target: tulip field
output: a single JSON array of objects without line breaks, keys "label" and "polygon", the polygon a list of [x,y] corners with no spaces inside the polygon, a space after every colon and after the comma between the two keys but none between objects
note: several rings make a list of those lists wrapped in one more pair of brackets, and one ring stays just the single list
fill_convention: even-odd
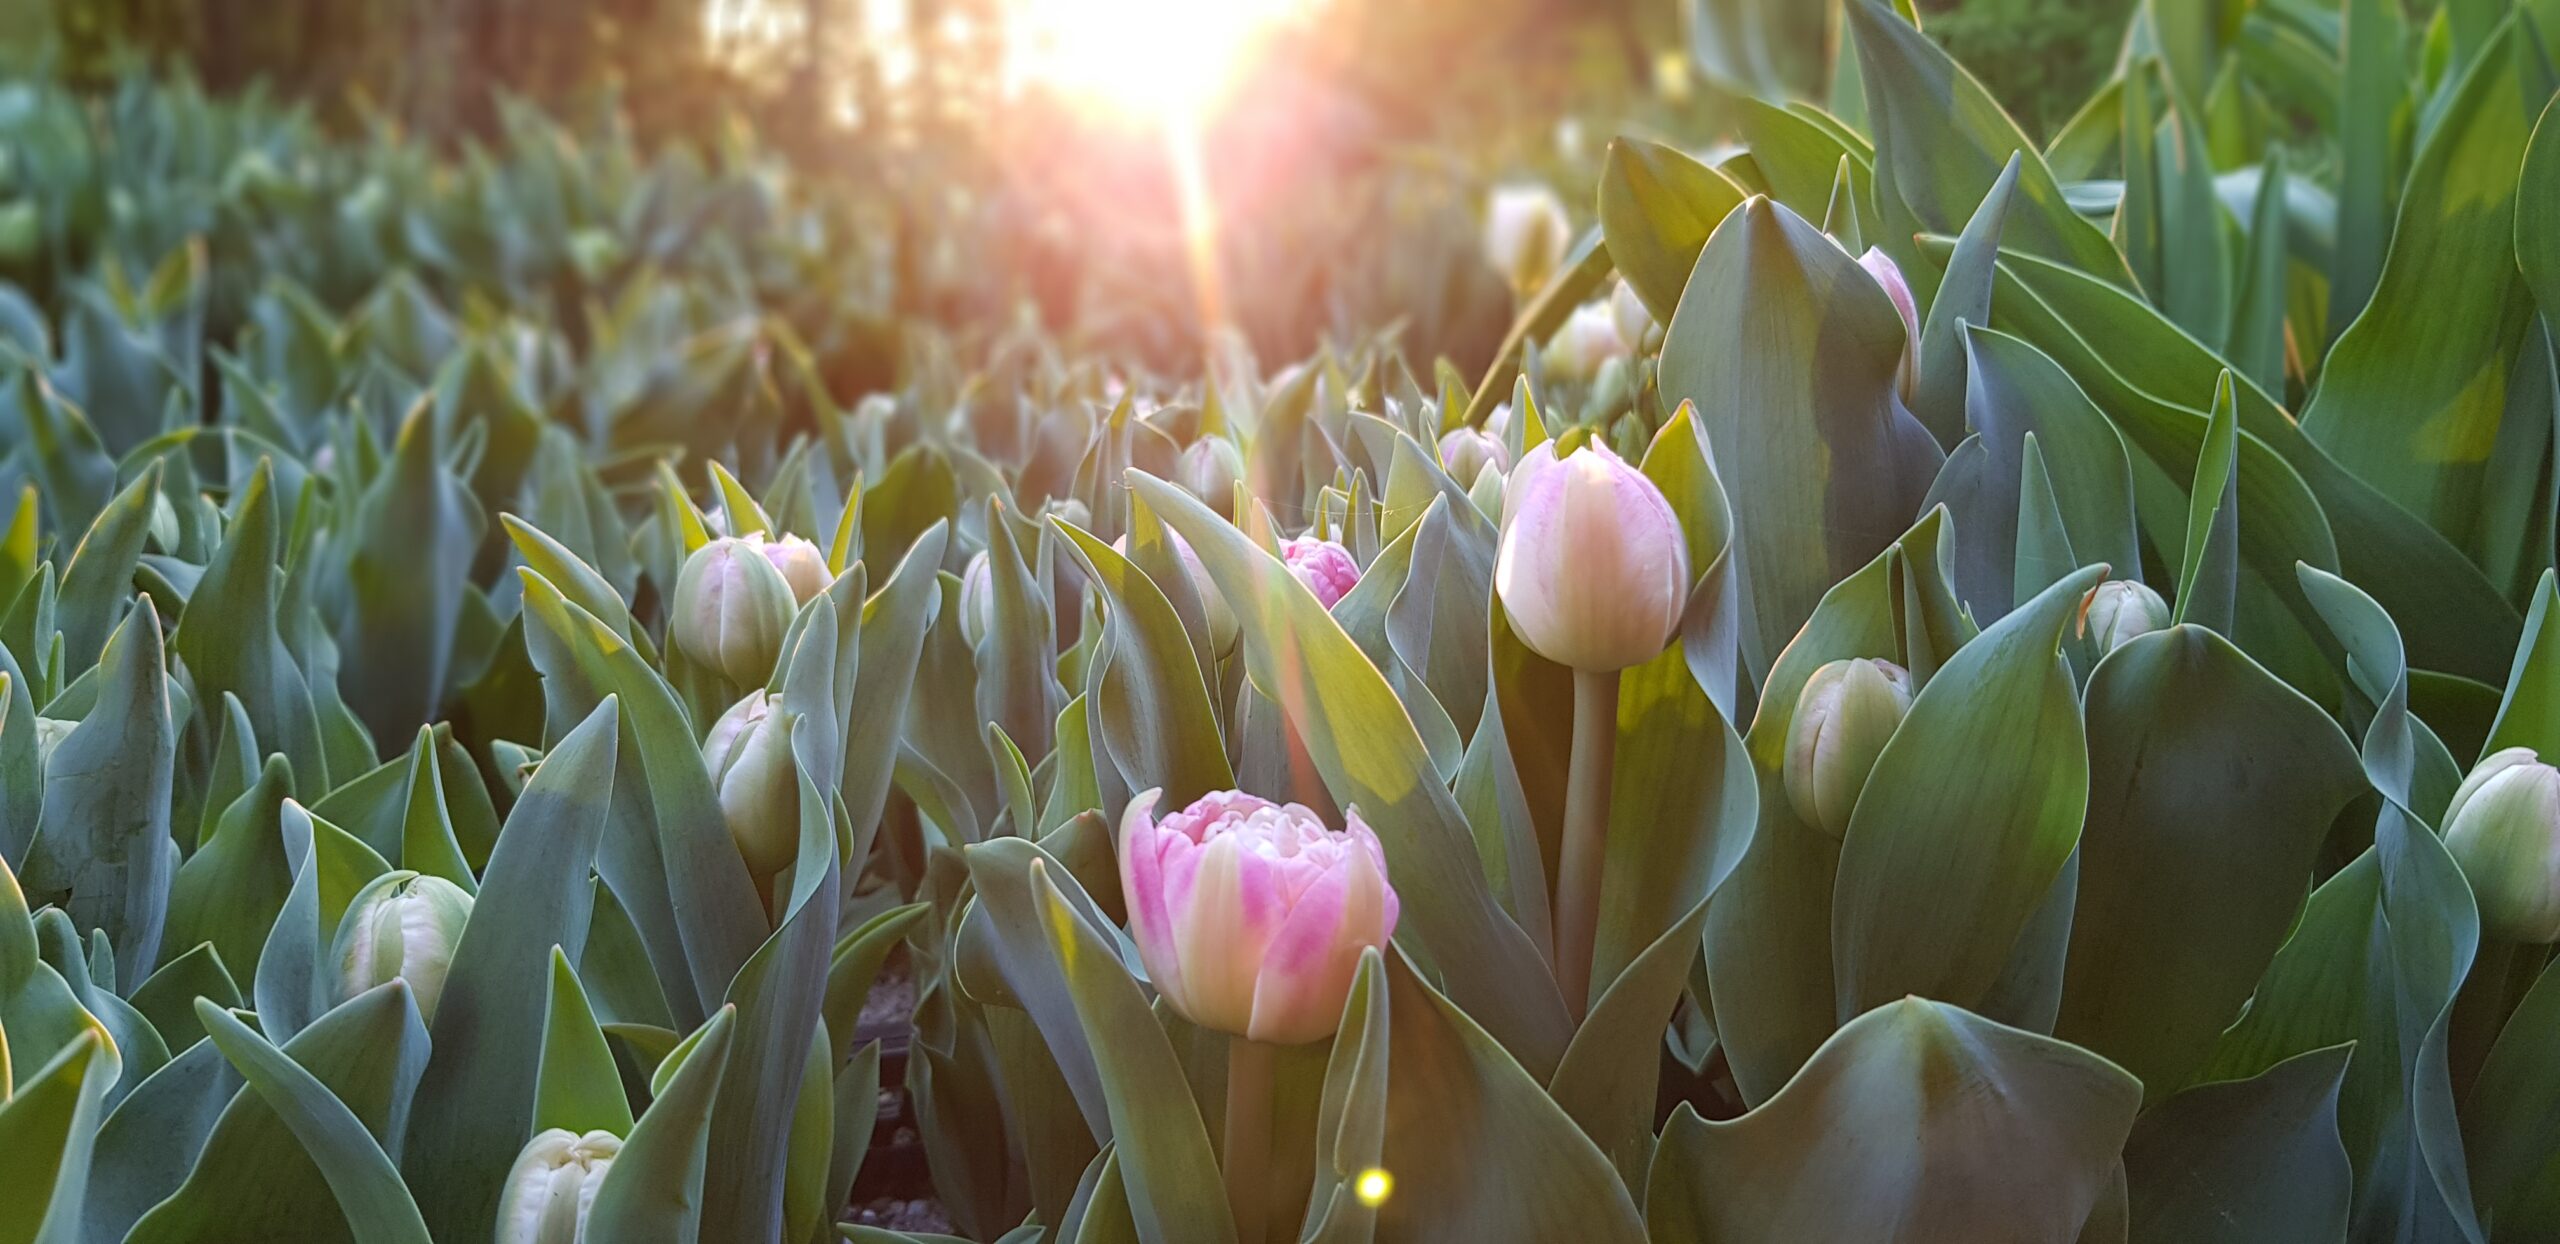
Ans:
[{"label": "tulip field", "polygon": [[[2137,0],[2114,69],[2054,133],[2031,137],[1906,0],[1802,5],[1694,0],[1668,57],[1720,120],[1602,130],[1573,179],[1517,160],[1470,185],[1461,218],[1378,216],[1399,254],[1457,254],[1469,281],[1387,272],[1366,290],[1477,289],[1497,328],[1471,355],[1415,297],[1264,360],[1218,320],[1181,365],[1048,320],[892,298],[880,219],[744,134],[692,147],[511,101],[460,144],[148,71],[105,87],[0,71],[0,1244],[804,1244],[963,1240],[1009,1244],[2555,1244],[2560,1221],[2560,5],[2548,0]],[[1199,304],[1241,322],[1271,283],[1202,280]],[[942,265],[1010,261],[955,243]]]}]

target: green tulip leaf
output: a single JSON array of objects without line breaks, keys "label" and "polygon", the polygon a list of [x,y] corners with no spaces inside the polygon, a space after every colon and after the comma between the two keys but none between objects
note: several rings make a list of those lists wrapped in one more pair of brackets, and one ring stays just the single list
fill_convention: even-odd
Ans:
[{"label": "green tulip leaf", "polygon": [[2327,714],[2208,629],[2187,624],[2136,637],[2099,663],[2084,698],[2090,769],[2089,817],[2081,835],[2078,896],[2056,1035],[2109,1058],[2141,1079],[2153,1103],[2182,1086],[2240,1011],[2292,925],[2332,822],[2364,786],[2356,750]]},{"label": "green tulip leaf", "polygon": [[1106,630],[1089,669],[1085,701],[1106,752],[1130,789],[1163,788],[1168,806],[1183,807],[1200,796],[1235,784],[1221,742],[1215,707],[1183,623],[1157,584],[1125,557],[1089,533],[1053,517],[1052,524],[1104,603]]},{"label": "green tulip leaf", "polygon": [[1844,1021],[1908,993],[1973,1006],[1985,996],[2077,843],[2088,795],[2089,763],[2075,687],[2058,651],[2060,640],[2105,569],[2091,566],[2059,582],[1955,652],[1917,694],[1903,723],[1879,755],[1842,840],[1831,916],[1838,1017]]},{"label": "green tulip leaf", "polygon": [[2505,1022],[2470,1089],[2461,1118],[2465,1148],[2471,1159],[2472,1184],[2485,1222],[2495,1239],[2536,1238],[2560,1228],[2560,1135],[2560,1069],[2547,1054],[2560,1037],[2560,968],[2546,967]]},{"label": "green tulip leaf", "polygon": [[35,843],[26,860],[26,885],[62,907],[81,928],[102,930],[137,977],[158,962],[171,913],[173,883],[180,870],[179,851],[171,836],[170,809],[178,733],[171,716],[169,684],[158,617],[150,607],[138,606],[116,627],[97,668],[97,701],[46,760],[43,808]]},{"label": "green tulip leaf", "polygon": [[277,1048],[208,1001],[198,1002],[199,1021],[213,1034],[221,1054],[245,1077],[264,1077],[266,1087],[244,1087],[233,1094],[174,1192],[142,1216],[124,1238],[132,1244],[171,1244],[208,1238],[362,1239],[427,1238],[421,1225],[412,1237],[400,1234],[418,1212],[406,1202],[385,1152],[386,1135],[406,1113],[427,1054],[426,1035],[405,984],[394,980],[321,1016]]},{"label": "green tulip leaf", "polygon": [[1998,250],[2023,169],[2024,153],[2013,153],[1964,225],[1922,324],[1918,349],[1919,382],[1909,400],[1914,414],[1950,452],[1967,433],[1969,408],[1968,373],[1976,364],[1967,329],[1989,325]]},{"label": "green tulip leaf", "polygon": [[0,1241],[23,1244],[72,1239],[80,1229],[85,1195],[105,1096],[121,1069],[112,1043],[101,1031],[85,1034],[30,1073],[11,1095],[0,1096],[0,1151],[12,1156],[0,1173],[0,1202],[11,1209],[0,1221]]},{"label": "green tulip leaf", "polygon": [[1879,284],[1833,243],[1792,211],[1761,198],[1727,217],[1705,247],[1667,331],[1658,380],[1665,404],[1694,402],[1732,506],[1743,612],[1741,641],[1746,667],[1759,680],[1831,585],[1873,558],[1913,521],[1943,456],[1934,439],[1894,397],[1894,379],[1903,344],[1902,324]]},{"label": "green tulip leaf", "polygon": [[1646,1214],[1654,1240],[1685,1243],[1832,1240],[1946,1240],[1978,1238],[1994,1222],[2000,1239],[2074,1239],[2107,1188],[2139,1105],[2140,1085],[2111,1063],[2065,1043],[1998,1024],[1944,1003],[1906,997],[1860,1016],[1834,1035],[1776,1097],[1737,1119],[1708,1123],[1685,1105],[1674,1112],[1655,1159]]},{"label": "green tulip leaf", "polygon": [[597,1190],[585,1234],[598,1240],[629,1239],[693,1244],[702,1238],[707,1144],[715,1095],[723,1080],[733,1043],[735,1010],[724,1006],[659,1068],[654,1099],[637,1122]]},{"label": "green tulip leaf", "polygon": [[[314,1161],[346,1219],[356,1244],[425,1244],[431,1237],[399,1172],[366,1123],[309,1071],[211,1000],[200,1000],[196,1009],[209,1036]],[[383,987],[405,1003],[407,986],[397,981]]]},{"label": "green tulip leaf", "polygon": [[1599,211],[1610,261],[1635,290],[1657,322],[1669,322],[1699,253],[1719,223],[1748,196],[1720,173],[1663,144],[1621,137],[1611,140],[1599,188]]},{"label": "green tulip leaf", "polygon": [[2346,1238],[2352,1191],[2352,1172],[2336,1126],[2339,1095],[2351,1050],[2341,1045],[2297,1055],[2248,1080],[2198,1085],[2171,1096],[2137,1121],[2124,1149],[2130,1240],[2139,1244],[2321,1244]]},{"label": "green tulip leaf", "polygon": [[578,977],[562,947],[552,947],[540,1052],[536,1061],[529,1135],[554,1128],[579,1133],[600,1130],[627,1137],[634,1121],[612,1054]]}]

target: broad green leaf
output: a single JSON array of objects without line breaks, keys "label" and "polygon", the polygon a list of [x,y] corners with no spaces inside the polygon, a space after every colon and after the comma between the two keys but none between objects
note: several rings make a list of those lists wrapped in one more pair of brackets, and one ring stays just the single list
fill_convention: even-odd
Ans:
[{"label": "broad green leaf", "polygon": [[2092,566],[2064,579],[1954,653],[1917,694],[1904,721],[1880,754],[1842,840],[1831,918],[1838,1018],[1844,1021],[1906,994],[1976,1005],[1997,979],[2016,941],[2076,845],[2088,797],[2089,766],[2076,690],[2057,649],[2104,568]]},{"label": "broad green leaf", "polygon": [[1722,174],[1669,146],[1624,136],[1611,141],[1599,187],[1599,211],[1610,261],[1637,293],[1657,322],[1669,322],[1699,253],[1719,223],[1748,196]]},{"label": "broad green leaf", "polygon": [[[412,1196],[368,1125],[309,1071],[211,1000],[198,1000],[197,1012],[211,1039],[291,1133],[325,1178],[357,1244],[426,1244],[430,1238]],[[397,980],[381,987],[406,1002],[406,984]]]},{"label": "broad green leaf", "polygon": [[2338,1107],[2339,1132],[2357,1174],[2350,1238],[2482,1239],[2474,1221],[2446,1059],[2446,1035],[2452,1000],[2477,946],[2476,912],[2458,868],[2427,828],[2386,800],[2375,831],[2376,845],[2316,890],[2294,931],[2268,968],[2245,1015],[2225,1033],[2198,1078],[2208,1080],[2255,1077],[2288,1057],[2348,1041],[2357,1042]]},{"label": "broad green leaf", "polygon": [[2348,676],[2371,716],[2359,743],[2368,780],[2384,796],[2428,821],[2437,820],[2462,776],[2454,760],[2426,723],[2409,711],[2409,673],[2399,635],[2390,618],[2373,599],[2347,581],[2306,567],[2301,573],[2304,588],[2345,652]]},{"label": "broad green leaf", "polygon": [[420,727],[409,755],[407,791],[401,825],[399,864],[404,869],[442,878],[472,894],[480,887],[464,855],[445,796],[445,781],[432,728]]},{"label": "broad green leaf", "polygon": [[1377,1239],[1456,1242],[1506,1238],[1575,1238],[1610,1244],[1632,1244],[1646,1238],[1637,1209],[1606,1156],[1520,1065],[1458,1006],[1424,981],[1403,955],[1391,953],[1386,969],[1388,1060],[1380,1166],[1393,1178],[1392,1193],[1376,1209]]},{"label": "broad green leaf", "polygon": [[2249,220],[2249,227],[2239,271],[2240,277],[2221,351],[2237,370],[2267,393],[2283,393],[2286,373],[2289,257],[2288,217],[2284,207],[2290,181],[2282,156],[2271,152],[2263,166]]},{"label": "broad green leaf", "polygon": [[2336,1128],[2339,1093],[2352,1049],[2341,1045],[2297,1055],[2248,1080],[2198,1085],[2170,1097],[2136,1121],[2123,1157],[2128,1196],[2129,1240],[2139,1244],[2326,1244],[2346,1238],[2353,1176]]},{"label": "broad green leaf", "polygon": [[1667,332],[1658,380],[1666,405],[1694,401],[1734,512],[1743,617],[1742,646],[1747,670],[1759,680],[1829,587],[1874,557],[1910,524],[1943,457],[1933,438],[1894,398],[1894,378],[1903,345],[1902,325],[1879,285],[1838,247],[1793,212],[1757,198],[1728,217],[1705,247]]},{"label": "broad green leaf", "polygon": [[[224,1058],[267,1079],[282,1098],[246,1086],[233,1095],[176,1192],[144,1214],[125,1238],[131,1244],[176,1244],[207,1239],[349,1241],[368,1238],[354,1220],[384,1215],[397,1221],[399,1204],[378,1201],[361,1189],[376,1182],[359,1170],[348,1186],[360,1188],[354,1205],[332,1191],[349,1172],[328,1173],[321,1164],[367,1166],[339,1124],[352,1123],[396,1187],[396,1177],[383,1153],[387,1134],[408,1111],[413,1086],[427,1056],[426,1037],[405,984],[396,981],[369,991],[321,1017],[283,1043],[280,1059],[265,1057],[277,1051],[208,1001],[198,1003],[199,1022],[222,1033]],[[314,1092],[337,1102],[338,1123],[321,1122]],[[300,1137],[316,1124],[329,1138],[325,1155]],[[261,1051],[238,1039],[245,1034],[266,1047]],[[300,1075],[276,1066],[287,1061]]]},{"label": "broad green leaf", "polygon": [[777,890],[778,926],[729,982],[723,1000],[737,1018],[731,1052],[711,1117],[702,1203],[703,1219],[758,1239],[782,1235],[796,1103],[825,1088],[808,1084],[812,1044],[823,1037],[822,1014],[831,954],[835,946],[844,880],[839,831],[829,800],[810,775],[831,760],[832,744],[804,729],[806,718],[795,716],[785,722],[798,770],[799,841],[787,891]]},{"label": "broad green leaf", "polygon": [[729,1060],[733,1037],[735,1010],[724,1006],[660,1067],[654,1100],[636,1123],[597,1192],[585,1233],[596,1240],[629,1239],[691,1244],[701,1239],[706,1148],[714,1098]]},{"label": "broad green leaf", "polygon": [[1026,865],[1035,911],[1050,954],[1094,1054],[1115,1147],[1139,1238],[1149,1244],[1215,1244],[1237,1238],[1205,1124],[1175,1061],[1173,1048],[1103,933],[1077,912],[1039,857]]},{"label": "broad green leaf", "polygon": [[2560,205],[2560,164],[2560,100],[2546,106],[2536,123],[2524,157],[2516,193],[2515,248],[2517,265],[2540,307],[2546,326],[2560,319]]},{"label": "broad green leaf", "polygon": [[1366,951],[1348,992],[1343,1017],[1329,1054],[1319,1106],[1314,1152],[1314,1178],[1306,1218],[1305,1238],[1312,1244],[1371,1244],[1376,1230],[1376,1203],[1360,1194],[1357,1181],[1368,1172],[1379,1169],[1385,1141],[1390,1063],[1390,1012],[1385,960],[1378,951]]},{"label": "broad green leaf", "polygon": [[287,647],[278,628],[280,524],[268,466],[262,461],[245,491],[234,500],[230,522],[171,639],[171,652],[185,663],[199,701],[215,704],[223,693],[236,694],[259,738],[286,755],[320,790],[333,789],[321,744],[319,722],[301,666]]},{"label": "broad green leaf", "polygon": [[1703,899],[1619,971],[1611,974],[1547,1088],[1552,1097],[1611,1161],[1632,1196],[1642,1197],[1654,1150],[1653,1119],[1657,1103],[1663,1025],[1678,1000],[1698,952],[1707,908]]},{"label": "broad green leaf", "polygon": [[66,911],[81,928],[105,930],[121,962],[138,976],[159,961],[180,859],[169,821],[177,738],[158,617],[146,604],[132,610],[110,639],[96,672],[97,701],[46,760],[43,810],[35,843],[26,860],[26,886]]},{"label": "broad green leaf", "polygon": [[638,929],[670,1006],[679,1020],[714,1009],[728,981],[770,930],[742,861],[729,835],[691,723],[670,687],[607,625],[566,599],[541,576],[525,571],[526,642],[536,668],[543,670],[551,720],[565,732],[568,723],[584,719],[606,695],[619,696],[620,732],[611,823],[598,850],[597,867]]},{"label": "broad green leaf", "polygon": [[541,1048],[537,1065],[530,1131],[557,1129],[581,1133],[600,1129],[627,1137],[634,1120],[608,1045],[566,954],[557,946],[553,948]]},{"label": "broad green leaf", "polygon": [[199,1038],[129,1092],[107,1116],[97,1135],[83,1221],[90,1239],[123,1240],[135,1221],[182,1186],[207,1137],[245,1083],[216,1046],[201,1039],[204,1030],[190,998],[181,1000],[186,1025]]},{"label": "broad green leaf", "polygon": [[1655,1157],[1646,1211],[1655,1242],[1689,1244],[1837,1240],[2073,1239],[2111,1179],[2140,1101],[2139,1085],[2114,1065],[2065,1043],[2001,1025],[1940,1002],[1907,997],[1860,1016],[1832,1038],[1775,1098],[1735,1120],[1708,1123],[1685,1105],[1676,1110]]},{"label": "broad green leaf", "polygon": [[1216,710],[1182,623],[1157,585],[1125,557],[1089,533],[1053,517],[1052,524],[1104,603],[1106,632],[1097,648],[1084,699],[1101,744],[1130,789],[1163,788],[1169,808],[1185,806],[1203,794],[1232,787],[1234,780],[1221,744]]},{"label": "broad green leaf", "polygon": [[241,1007],[244,995],[211,943],[202,943],[170,959],[132,990],[128,1000],[149,1020],[172,1051],[182,1050],[204,1035],[192,1008],[195,997],[209,997],[225,1008]]},{"label": "broad green leaf", "polygon": [[2089,817],[2081,833],[2079,886],[2056,1035],[2109,1058],[2141,1079],[2155,1104],[2184,1084],[2243,1006],[2292,925],[2331,823],[2364,786],[2355,750],[2329,716],[2210,630],[2187,624],[2137,637],[2100,662],[2085,691],[2090,780]]},{"label": "broad green leaf", "polygon": [[2464,1144],[2471,1161],[2471,1177],[2485,1224],[2495,1239],[2535,1238],[2560,1228],[2560,1088],[2560,1067],[2548,1054],[2560,1038],[2560,968],[2546,967],[2505,1023],[2469,1091],[2462,1118]]},{"label": "broad green leaf", "polygon": [[112,631],[117,628],[134,594],[134,570],[148,538],[150,519],[159,488],[160,471],[155,464],[115,496],[71,551],[55,612],[71,674],[95,665]]},{"label": "broad green leaf", "polygon": [[84,1034],[44,1064],[29,1070],[13,1094],[0,1094],[0,1150],[12,1158],[0,1171],[0,1204],[11,1208],[0,1220],[0,1241],[22,1244],[76,1239],[81,1226],[84,1199],[105,1093],[116,1079],[121,1067],[112,1043],[102,1031]]},{"label": "broad green leaf", "polygon": [[348,607],[338,623],[339,685],[349,705],[377,738],[399,738],[434,718],[446,692],[464,596],[452,587],[466,581],[485,526],[480,506],[441,460],[447,446],[428,408],[412,409],[381,472],[356,499],[345,540]]},{"label": "broad green leaf", "polygon": [[177,869],[169,894],[165,944],[178,948],[211,942],[226,964],[253,977],[269,932],[294,882],[281,825],[284,806],[294,788],[291,767],[280,754],[269,757],[255,784],[225,810],[211,837]]}]

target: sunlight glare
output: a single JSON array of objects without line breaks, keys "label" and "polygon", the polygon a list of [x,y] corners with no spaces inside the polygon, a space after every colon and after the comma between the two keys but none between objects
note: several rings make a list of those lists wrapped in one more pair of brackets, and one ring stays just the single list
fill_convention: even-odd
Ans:
[{"label": "sunlight glare", "polygon": [[1017,47],[1014,72],[1024,81],[1041,83],[1148,120],[1174,124],[1195,120],[1218,102],[1256,39],[1303,7],[1304,0],[1018,0],[1012,20]]}]

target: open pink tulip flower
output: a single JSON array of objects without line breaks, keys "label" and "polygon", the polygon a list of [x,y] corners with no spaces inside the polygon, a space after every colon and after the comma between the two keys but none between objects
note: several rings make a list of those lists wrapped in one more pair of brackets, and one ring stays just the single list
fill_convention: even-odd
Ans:
[{"label": "open pink tulip flower", "polygon": [[1310,809],[1234,791],[1214,792],[1159,821],[1153,814],[1159,790],[1133,797],[1121,821],[1119,859],[1132,936],[1158,991],[1183,1017],[1208,1028],[1266,1043],[1299,1045],[1333,1034],[1363,951],[1388,943],[1398,920],[1399,906],[1377,838],[1355,813],[1346,813],[1344,830],[1334,832]]},{"label": "open pink tulip flower", "polygon": [[1680,521],[1657,486],[1595,438],[1559,461],[1550,442],[1540,444],[1514,469],[1505,493],[1505,515],[1495,571],[1495,588],[1514,632],[1538,654],[1579,671],[1609,672],[1644,663],[1663,651],[1681,621],[1690,586],[1686,541]]},{"label": "open pink tulip flower", "polygon": [[1301,535],[1285,542],[1280,546],[1284,563],[1315,595],[1329,611],[1357,584],[1361,572],[1346,548],[1340,542]]}]

